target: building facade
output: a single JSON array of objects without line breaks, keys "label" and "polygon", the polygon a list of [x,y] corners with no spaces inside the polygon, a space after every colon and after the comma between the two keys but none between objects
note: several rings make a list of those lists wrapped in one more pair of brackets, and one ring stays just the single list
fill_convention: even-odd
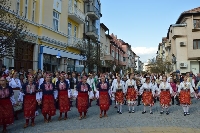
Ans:
[{"label": "building facade", "polygon": [[169,49],[170,47],[170,52],[168,52],[174,56],[170,57],[172,58],[172,62],[174,65],[174,70],[180,70],[181,73],[183,73],[191,71],[195,74],[200,72],[200,54],[199,56],[200,50],[200,8],[194,8],[194,9],[187,11],[183,12],[177,20],[175,24],[170,25],[169,29],[168,30],[167,37],[168,41],[166,45]]},{"label": "building facade", "polygon": [[83,38],[83,34],[85,19],[84,8],[84,4],[83,0],[71,0],[67,1],[59,0],[50,0],[46,1],[42,0],[11,0],[11,8],[10,13],[18,16],[21,20],[26,22],[28,31],[26,38],[22,41],[16,41],[15,54],[15,58],[11,59],[4,59],[4,65],[9,66],[15,67],[18,71],[20,67],[24,67],[25,70],[30,69],[35,69],[33,70],[41,69],[45,71],[58,71],[56,70],[70,71],[75,70],[80,67],[83,57],[79,55],[84,44]]}]

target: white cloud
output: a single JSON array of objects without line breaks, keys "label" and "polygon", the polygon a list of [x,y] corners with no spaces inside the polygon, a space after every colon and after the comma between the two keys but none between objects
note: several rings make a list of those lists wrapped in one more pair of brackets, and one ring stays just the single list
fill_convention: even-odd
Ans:
[{"label": "white cloud", "polygon": [[141,61],[144,62],[145,62],[149,59],[151,59],[156,56],[157,48],[158,47],[132,47],[132,51],[133,50],[135,54],[139,56]]}]

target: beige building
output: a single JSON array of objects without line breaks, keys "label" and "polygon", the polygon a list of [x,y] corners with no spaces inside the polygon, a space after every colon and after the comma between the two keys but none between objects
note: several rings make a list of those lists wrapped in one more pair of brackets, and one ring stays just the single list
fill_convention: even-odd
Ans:
[{"label": "beige building", "polygon": [[175,24],[170,25],[167,35],[167,39],[166,47],[170,48],[168,53],[175,55],[173,56],[174,70],[180,70],[181,73],[183,73],[191,71],[195,74],[200,72],[200,8],[194,8],[194,9],[187,11],[183,12],[177,20]]}]

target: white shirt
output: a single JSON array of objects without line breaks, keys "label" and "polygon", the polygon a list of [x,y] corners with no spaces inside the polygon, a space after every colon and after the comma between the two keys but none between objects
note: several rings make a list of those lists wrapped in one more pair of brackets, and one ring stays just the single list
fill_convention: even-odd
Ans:
[{"label": "white shirt", "polygon": [[17,79],[12,78],[9,83],[9,86],[13,88],[20,88],[21,89],[22,88],[20,80],[16,78]]},{"label": "white shirt", "polygon": [[95,83],[93,78],[89,78],[88,77],[87,82],[90,86],[90,88],[94,88],[95,91],[96,89]]},{"label": "white shirt", "polygon": [[155,91],[159,91],[158,88],[157,83],[152,83],[153,88]]},{"label": "white shirt", "polygon": [[118,89],[119,91],[121,88],[124,94],[125,92],[125,90],[124,83],[121,79],[119,83],[117,82],[116,81],[113,87],[115,88],[113,88],[113,92],[116,93]]},{"label": "white shirt", "polygon": [[152,89],[151,90],[153,97],[155,95],[155,91],[153,86],[152,83],[146,84],[148,83],[144,83],[141,87],[139,91],[140,94],[143,94],[144,90],[144,89],[148,90]]},{"label": "white shirt", "polygon": [[159,86],[158,93],[159,95],[162,89],[165,90],[169,90],[171,95],[173,91],[171,86],[170,83],[166,82],[161,82],[161,84]]},{"label": "white shirt", "polygon": [[182,89],[184,90],[189,89],[190,89],[190,93],[193,93],[194,91],[192,86],[190,82],[186,82],[184,81],[180,83],[180,87],[178,89],[179,94]]},{"label": "white shirt", "polygon": [[44,78],[40,78],[39,80],[39,84],[38,88],[40,89],[40,85],[44,82]]}]

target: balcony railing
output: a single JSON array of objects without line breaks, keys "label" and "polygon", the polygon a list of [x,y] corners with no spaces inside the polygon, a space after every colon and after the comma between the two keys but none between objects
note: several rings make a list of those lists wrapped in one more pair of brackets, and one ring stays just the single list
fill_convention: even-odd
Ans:
[{"label": "balcony railing", "polygon": [[[98,9],[94,6],[90,5],[87,6],[87,11],[88,15],[95,19],[99,19],[100,17],[100,13]],[[95,13],[93,15],[89,13]]]},{"label": "balcony railing", "polygon": [[81,23],[79,24],[85,23],[85,16],[86,16],[81,10],[74,6],[69,6],[68,9],[69,17],[70,17],[76,21],[76,22]]},{"label": "balcony railing", "polygon": [[97,36],[98,34],[98,29],[93,25],[89,25],[87,28],[87,32],[94,32]]},{"label": "balcony railing", "polygon": [[74,37],[70,36],[72,37],[68,37],[68,47],[72,47],[77,49],[84,50],[86,46],[86,42],[82,39]]}]

